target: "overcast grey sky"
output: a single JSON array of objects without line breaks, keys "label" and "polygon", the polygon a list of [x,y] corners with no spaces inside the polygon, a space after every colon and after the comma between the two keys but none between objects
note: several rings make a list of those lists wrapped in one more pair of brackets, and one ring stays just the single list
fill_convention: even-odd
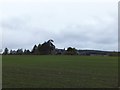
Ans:
[{"label": "overcast grey sky", "polygon": [[6,0],[1,0],[0,3],[0,34],[2,36],[0,40],[0,43],[2,43],[1,47],[2,49],[6,47],[10,49],[24,48],[30,49],[36,44],[43,43],[43,42],[48,40],[49,39],[53,39],[55,44],[57,48],[66,48],[69,46],[74,47],[78,49],[88,49],[109,50],[118,50],[118,1],[116,0],[55,0],[43,0],[45,1],[39,0],[10,0],[12,1]]}]

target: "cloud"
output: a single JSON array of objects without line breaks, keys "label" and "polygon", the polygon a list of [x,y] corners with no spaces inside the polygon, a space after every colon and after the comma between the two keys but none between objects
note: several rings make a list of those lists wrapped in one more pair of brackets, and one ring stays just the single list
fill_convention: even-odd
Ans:
[{"label": "cloud", "polygon": [[[113,5],[113,3],[103,4],[105,3],[56,3],[43,3],[45,4],[37,3],[23,3],[19,4],[15,4],[17,5],[10,4],[6,4],[2,6],[3,8],[3,17],[1,21],[0,22],[0,27],[2,28],[3,32],[3,48],[7,47],[11,49],[23,48],[27,48],[31,49],[34,44],[42,43],[47,40],[49,39],[53,39],[56,46],[56,47],[60,48],[64,48],[70,46],[75,47],[79,49],[91,49],[112,50],[117,50],[118,36],[117,25],[117,13],[116,6]],[[8,6],[9,8],[6,7]]]}]

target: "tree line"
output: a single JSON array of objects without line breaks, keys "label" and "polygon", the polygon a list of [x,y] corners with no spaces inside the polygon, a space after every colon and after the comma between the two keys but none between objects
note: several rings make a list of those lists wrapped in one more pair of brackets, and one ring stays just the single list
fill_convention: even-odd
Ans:
[{"label": "tree line", "polygon": [[3,54],[4,55],[50,55],[63,54],[72,55],[76,55],[77,53],[77,49],[70,47],[69,46],[66,51],[65,49],[60,50],[62,49],[56,49],[55,45],[53,43],[54,41],[50,39],[51,40],[46,41],[42,44],[34,45],[34,46],[31,51],[28,49],[22,50],[24,49],[10,50],[10,52],[8,48],[5,48]]},{"label": "tree line", "polygon": [[68,47],[67,50],[63,49],[57,49],[53,43],[54,41],[50,39],[50,40],[44,42],[44,43],[36,45],[33,46],[32,50],[26,49],[22,50],[24,49],[10,50],[7,48],[5,48],[3,53],[1,54],[6,55],[84,55],[88,56],[93,55],[100,55],[115,56],[120,56],[120,52],[111,52],[105,51],[91,50],[77,50],[76,48]]}]

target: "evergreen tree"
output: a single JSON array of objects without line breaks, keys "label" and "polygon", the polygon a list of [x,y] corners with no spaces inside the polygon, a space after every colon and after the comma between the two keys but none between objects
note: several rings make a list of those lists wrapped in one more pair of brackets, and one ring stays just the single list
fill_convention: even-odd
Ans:
[{"label": "evergreen tree", "polygon": [[5,55],[9,54],[9,52],[8,48],[5,48],[3,54]]},{"label": "evergreen tree", "polygon": [[31,52],[33,54],[39,54],[38,48],[37,45],[34,45],[34,46]]},{"label": "evergreen tree", "polygon": [[48,41],[43,43],[39,49],[40,53],[41,54],[46,55],[50,54],[54,54],[55,52],[55,47],[52,42],[54,41],[52,40],[48,40]]}]

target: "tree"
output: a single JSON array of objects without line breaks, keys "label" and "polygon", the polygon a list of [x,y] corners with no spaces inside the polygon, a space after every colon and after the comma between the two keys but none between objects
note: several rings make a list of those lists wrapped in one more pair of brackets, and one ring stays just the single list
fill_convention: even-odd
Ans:
[{"label": "tree", "polygon": [[27,54],[27,50],[25,48],[24,53],[25,54]]},{"label": "tree", "polygon": [[10,49],[10,55],[14,54],[13,53],[12,49],[11,51]]},{"label": "tree", "polygon": [[73,51],[73,48],[72,47],[68,47],[67,51],[69,52]]},{"label": "tree", "polygon": [[27,54],[30,54],[30,50],[27,50]]},{"label": "tree", "polygon": [[5,55],[9,54],[9,52],[8,48],[5,48],[3,54]]},{"label": "tree", "polygon": [[40,55],[40,52],[41,44],[38,45],[38,51]]},{"label": "tree", "polygon": [[76,55],[77,54],[77,50],[75,48],[69,47],[68,46],[66,53],[68,55]]},{"label": "tree", "polygon": [[55,47],[52,42],[54,42],[54,41],[50,39],[51,40],[47,40],[49,41],[43,43],[40,47],[39,49],[40,53],[41,54],[46,55],[50,54],[54,54],[55,52]]},{"label": "tree", "polygon": [[23,54],[23,50],[22,49],[18,49],[16,53],[16,54],[21,55]]},{"label": "tree", "polygon": [[37,45],[34,45],[34,46],[31,52],[33,54],[38,54],[39,53]]},{"label": "tree", "polygon": [[31,53],[30,50],[26,50],[25,48],[24,53],[25,55],[29,55]]}]

